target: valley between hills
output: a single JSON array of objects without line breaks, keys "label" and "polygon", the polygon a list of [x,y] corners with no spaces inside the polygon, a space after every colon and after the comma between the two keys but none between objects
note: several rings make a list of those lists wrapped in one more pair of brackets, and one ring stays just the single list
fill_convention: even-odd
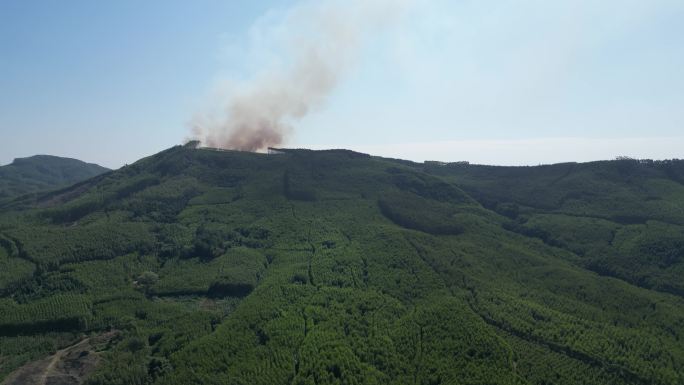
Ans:
[{"label": "valley between hills", "polygon": [[72,185],[18,191],[0,199],[0,380],[13,385],[18,375],[47,362],[45,373],[27,384],[265,384],[636,384],[684,384],[684,161],[620,160],[521,167],[480,166],[463,163],[414,162],[376,157],[345,150],[312,151],[283,149],[272,155],[176,146],[114,171],[103,170]]}]

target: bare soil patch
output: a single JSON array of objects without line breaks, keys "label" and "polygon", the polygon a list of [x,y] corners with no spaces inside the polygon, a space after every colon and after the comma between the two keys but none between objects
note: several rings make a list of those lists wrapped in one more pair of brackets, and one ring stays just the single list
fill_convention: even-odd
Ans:
[{"label": "bare soil patch", "polygon": [[26,364],[11,374],[3,381],[2,385],[81,385],[99,364],[101,347],[118,335],[118,331],[111,331],[100,335],[83,339],[75,344],[58,351],[53,355],[44,359]]}]

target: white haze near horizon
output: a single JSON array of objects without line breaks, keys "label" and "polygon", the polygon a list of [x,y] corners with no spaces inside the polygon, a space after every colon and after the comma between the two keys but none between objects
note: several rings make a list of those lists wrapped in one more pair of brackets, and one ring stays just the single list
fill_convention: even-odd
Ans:
[{"label": "white haze near horizon", "polygon": [[[283,146],[289,148],[305,148],[315,150],[346,149],[377,156],[409,160],[417,162],[430,161],[453,162],[466,161],[472,164],[511,166],[531,166],[569,162],[587,162],[601,160],[610,160],[624,156],[637,159],[647,159],[660,160],[684,158],[684,136],[678,137],[610,138],[552,138],[497,140],[467,140],[403,143],[391,143],[375,145],[353,144],[342,147],[329,144],[314,144],[306,146]],[[119,168],[118,164],[111,168]]]},{"label": "white haze near horizon", "polygon": [[393,157],[415,159],[462,160],[490,164],[531,164],[608,159],[621,155],[652,159],[684,158],[684,51],[682,44],[684,33],[684,2],[667,0],[643,1],[638,0],[508,1],[482,2],[437,0],[415,2],[411,18],[374,42],[364,56],[365,61],[331,96],[326,108],[302,121],[289,146],[316,147],[321,144],[358,149]]},{"label": "white haze near horizon", "polygon": [[[679,136],[684,126],[684,78],[678,64],[684,62],[673,27],[684,6],[671,0],[657,0],[647,3],[633,0],[594,2],[586,0],[548,2],[538,1],[455,2],[444,0],[404,0],[405,17],[365,37],[356,65],[347,73],[338,74],[338,82],[305,117],[287,121],[294,131],[285,137],[284,147],[323,148],[348,148],[372,154],[414,160],[468,161],[487,164],[518,165],[609,159],[619,156],[659,159],[684,157],[683,141]],[[289,51],[278,44],[284,36],[300,34],[309,27],[306,19],[288,23],[289,8],[269,12],[251,27],[248,39],[231,47],[226,54],[246,69],[239,81],[249,85],[253,75],[290,59]],[[296,7],[319,6],[322,2],[300,1]],[[223,81],[236,81],[235,73],[226,72]],[[317,45],[336,44],[311,37]],[[354,24],[354,20],[339,18],[337,22]],[[230,92],[230,88],[218,86],[218,92]],[[368,0],[381,8],[383,1]],[[331,7],[346,3],[332,0]],[[246,58],[234,56],[246,52]]]},{"label": "white haze near horizon", "polygon": [[[402,20],[366,36],[352,65],[339,77],[334,88],[302,120],[287,122],[294,130],[282,146],[349,148],[380,155],[417,160],[467,161],[491,164],[533,164],[614,158],[621,155],[642,158],[684,158],[684,48],[684,0],[561,0],[553,1],[531,0],[401,0],[410,8]],[[284,37],[302,34],[301,26],[284,21],[292,9],[322,2],[346,3],[342,0],[256,0],[247,4],[236,2],[180,2],[123,0],[112,3],[63,3],[40,7],[19,1],[0,3],[0,164],[8,164],[13,158],[42,153],[76,158],[115,168],[176,144],[188,135],[188,121],[216,97],[221,84],[248,82],[274,66],[288,62],[287,51],[277,46]]]},{"label": "white haze near horizon", "polygon": [[[407,143],[392,143],[376,145],[349,145],[347,149],[378,156],[403,159],[417,162],[430,161],[452,162],[465,161],[474,164],[509,166],[530,166],[569,162],[585,162],[601,160],[610,160],[620,157],[628,157],[636,159],[648,159],[659,160],[683,158],[684,136],[680,137],[654,137],[613,139],[609,138],[554,138],[499,140],[469,140]],[[307,148],[318,150],[336,149],[335,145],[312,145]]]}]

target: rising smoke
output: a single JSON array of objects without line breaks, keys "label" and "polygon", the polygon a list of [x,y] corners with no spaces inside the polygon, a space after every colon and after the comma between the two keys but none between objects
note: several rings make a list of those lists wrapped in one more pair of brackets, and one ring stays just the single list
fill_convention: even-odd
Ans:
[{"label": "rising smoke", "polygon": [[277,28],[270,27],[263,31],[257,31],[259,35],[277,42],[276,55],[280,66],[259,72],[247,81],[230,86],[224,93],[229,96],[221,107],[219,117],[197,115],[191,122],[193,136],[205,146],[248,151],[257,151],[282,144],[293,130],[293,124],[315,109],[320,108],[346,71],[354,64],[361,52],[364,43],[374,34],[398,19],[404,12],[410,0],[320,0],[303,2],[285,12]]}]

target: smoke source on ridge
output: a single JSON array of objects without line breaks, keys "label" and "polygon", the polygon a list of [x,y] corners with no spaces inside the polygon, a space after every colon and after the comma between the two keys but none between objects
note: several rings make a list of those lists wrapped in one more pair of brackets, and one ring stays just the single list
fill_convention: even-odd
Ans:
[{"label": "smoke source on ridge", "polygon": [[[234,84],[221,91],[228,97],[220,104],[218,117],[207,114],[197,115],[191,122],[194,137],[205,146],[248,151],[259,151],[271,146],[281,145],[293,129],[292,124],[301,119],[314,109],[320,107],[346,71],[358,58],[364,42],[383,27],[398,19],[409,0],[321,0],[302,3],[286,11],[276,25],[256,25],[251,32],[260,38],[253,44],[263,44],[264,40],[274,45],[274,61],[281,65],[269,68],[255,68],[258,72],[246,81]],[[249,47],[256,51],[263,47]]]}]

